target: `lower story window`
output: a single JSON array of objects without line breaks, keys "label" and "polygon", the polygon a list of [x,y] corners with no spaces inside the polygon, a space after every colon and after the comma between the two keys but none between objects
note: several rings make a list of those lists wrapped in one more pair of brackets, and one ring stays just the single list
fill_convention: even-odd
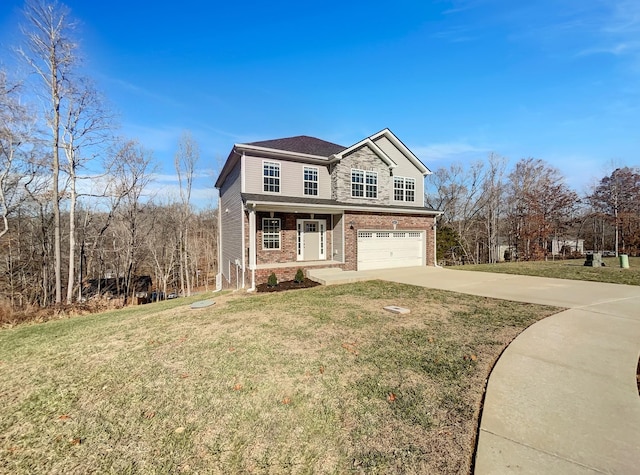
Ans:
[{"label": "lower story window", "polygon": [[262,245],[263,249],[280,249],[280,240],[281,222],[280,218],[262,218]]}]

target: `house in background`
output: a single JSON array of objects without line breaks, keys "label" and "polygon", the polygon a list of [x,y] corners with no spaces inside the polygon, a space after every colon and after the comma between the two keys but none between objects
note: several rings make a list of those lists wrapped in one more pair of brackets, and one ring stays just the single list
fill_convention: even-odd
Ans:
[{"label": "house in background", "polygon": [[336,267],[346,270],[359,270],[431,265],[435,264],[435,218],[442,213],[424,206],[424,177],[431,172],[388,128],[347,147],[306,136],[302,136],[234,145],[215,184],[219,191],[219,282],[224,287],[254,289],[256,285],[265,282],[273,271],[280,281],[292,279],[299,268],[306,270],[315,267]]},{"label": "house in background", "polygon": [[584,239],[577,239],[561,238],[555,237],[551,242],[551,252],[552,256],[579,254],[581,255],[584,254]]}]

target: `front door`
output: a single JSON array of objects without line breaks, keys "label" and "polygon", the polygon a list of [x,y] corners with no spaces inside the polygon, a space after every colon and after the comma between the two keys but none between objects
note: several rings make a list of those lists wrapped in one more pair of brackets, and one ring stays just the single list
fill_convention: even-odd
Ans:
[{"label": "front door", "polygon": [[304,260],[319,260],[319,247],[320,241],[317,221],[304,221],[304,235],[303,244]]},{"label": "front door", "polygon": [[326,220],[298,220],[297,225],[297,236],[298,260],[310,261],[325,260],[326,256],[325,248],[326,244],[325,240]]}]

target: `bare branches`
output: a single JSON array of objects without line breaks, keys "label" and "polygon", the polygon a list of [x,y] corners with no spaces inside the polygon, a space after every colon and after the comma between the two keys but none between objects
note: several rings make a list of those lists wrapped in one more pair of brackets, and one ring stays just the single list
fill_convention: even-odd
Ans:
[{"label": "bare branches", "polygon": [[70,17],[70,10],[64,5],[56,1],[50,2],[42,0],[27,0],[24,10],[24,15],[26,22],[20,28],[25,40],[25,47],[18,47],[17,52],[31,67],[33,71],[37,73],[50,90],[59,90],[59,86],[67,80],[78,60],[76,53],[78,46],[72,37],[72,32],[75,28],[75,24]]},{"label": "bare branches", "polygon": [[179,220],[180,226],[178,247],[179,251],[179,258],[181,289],[183,295],[191,295],[191,289],[190,254],[188,246],[189,240],[189,227],[191,215],[190,199],[195,167],[199,157],[199,148],[189,132],[184,132],[178,145],[178,150],[175,156],[175,166],[178,178],[182,212]]}]

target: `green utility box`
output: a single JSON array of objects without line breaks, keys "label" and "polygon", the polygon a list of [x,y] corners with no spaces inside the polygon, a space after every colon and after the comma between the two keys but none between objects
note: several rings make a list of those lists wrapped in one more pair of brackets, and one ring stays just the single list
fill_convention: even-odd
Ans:
[{"label": "green utility box", "polygon": [[620,267],[623,268],[629,268],[629,264],[628,255],[626,254],[621,254],[619,255],[619,259]]}]

